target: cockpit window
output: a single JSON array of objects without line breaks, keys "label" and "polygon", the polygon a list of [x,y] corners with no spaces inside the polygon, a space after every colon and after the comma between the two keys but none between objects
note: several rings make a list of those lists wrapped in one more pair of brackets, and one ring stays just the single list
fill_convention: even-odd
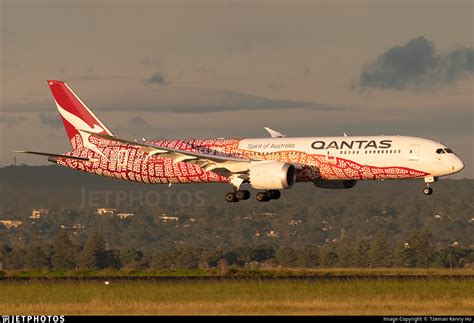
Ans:
[{"label": "cockpit window", "polygon": [[453,153],[454,155],[454,151],[448,148],[444,148],[444,151],[447,153]]},{"label": "cockpit window", "polygon": [[440,148],[436,150],[436,153],[439,154],[443,154],[446,152],[441,148]]}]

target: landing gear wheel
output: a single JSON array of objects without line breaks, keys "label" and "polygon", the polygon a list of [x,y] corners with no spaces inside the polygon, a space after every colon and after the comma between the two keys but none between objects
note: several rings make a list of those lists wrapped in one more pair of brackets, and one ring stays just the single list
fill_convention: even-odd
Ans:
[{"label": "landing gear wheel", "polygon": [[256,197],[257,201],[261,202],[265,202],[269,201],[269,198],[266,192],[258,192],[256,195]]},{"label": "landing gear wheel", "polygon": [[232,192],[228,192],[230,193],[226,193],[225,198],[226,201],[230,203],[233,202],[238,202],[239,200],[238,198],[237,200],[236,194]]},{"label": "landing gear wheel", "polygon": [[235,192],[235,195],[238,200],[247,200],[250,196],[250,192],[247,190],[240,190]]},{"label": "landing gear wheel", "polygon": [[244,192],[244,200],[248,200],[249,199],[251,195],[250,191],[246,190],[241,191]]},{"label": "landing gear wheel", "polygon": [[267,194],[270,199],[274,199],[276,200],[280,198],[281,196],[281,192],[278,190],[271,190],[267,192]]},{"label": "landing gear wheel", "polygon": [[423,193],[426,195],[431,195],[433,193],[433,189],[430,187],[426,187],[423,189]]}]

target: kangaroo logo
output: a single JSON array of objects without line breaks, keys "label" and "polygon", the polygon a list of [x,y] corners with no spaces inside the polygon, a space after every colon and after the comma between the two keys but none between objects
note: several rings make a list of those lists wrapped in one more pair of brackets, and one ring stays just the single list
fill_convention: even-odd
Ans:
[{"label": "kangaroo logo", "polygon": [[94,124],[92,128],[85,122],[80,118],[64,109],[56,102],[57,107],[62,117],[76,129],[81,137],[84,147],[96,152],[108,160],[108,159],[98,147],[94,144],[89,141],[91,135],[80,130],[84,130],[95,133],[101,133],[105,131],[100,125]]}]

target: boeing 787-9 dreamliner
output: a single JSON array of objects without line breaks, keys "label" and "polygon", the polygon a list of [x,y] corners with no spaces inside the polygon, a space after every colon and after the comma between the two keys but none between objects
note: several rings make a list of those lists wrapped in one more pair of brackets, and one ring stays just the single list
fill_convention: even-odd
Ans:
[{"label": "boeing 787-9 dreamliner", "polygon": [[292,188],[296,182],[312,182],[316,187],[330,189],[350,189],[360,180],[424,179],[424,194],[431,195],[433,191],[430,185],[439,177],[453,174],[462,170],[464,165],[460,158],[450,149],[438,142],[422,138],[402,136],[371,136],[311,137],[291,138],[269,128],[265,128],[270,134],[269,138],[235,139],[227,138],[205,139],[147,140],[139,142],[116,137],[63,81],[49,80],[48,82],[72,147],[72,151],[60,154],[26,151],[20,152],[47,156],[49,161],[71,168],[99,175],[132,181],[152,184],[197,183],[227,183],[233,185],[233,190],[225,194],[225,199],[230,203],[250,198],[250,192],[242,188],[243,184],[249,184],[259,191],[255,198],[261,202],[280,198],[280,190]]}]

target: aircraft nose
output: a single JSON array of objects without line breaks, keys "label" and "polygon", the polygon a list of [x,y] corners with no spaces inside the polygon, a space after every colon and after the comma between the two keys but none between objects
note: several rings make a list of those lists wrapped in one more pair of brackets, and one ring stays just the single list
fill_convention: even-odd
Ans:
[{"label": "aircraft nose", "polygon": [[452,167],[454,172],[458,172],[462,170],[464,168],[464,164],[460,158],[456,156],[453,161],[453,165]]}]

